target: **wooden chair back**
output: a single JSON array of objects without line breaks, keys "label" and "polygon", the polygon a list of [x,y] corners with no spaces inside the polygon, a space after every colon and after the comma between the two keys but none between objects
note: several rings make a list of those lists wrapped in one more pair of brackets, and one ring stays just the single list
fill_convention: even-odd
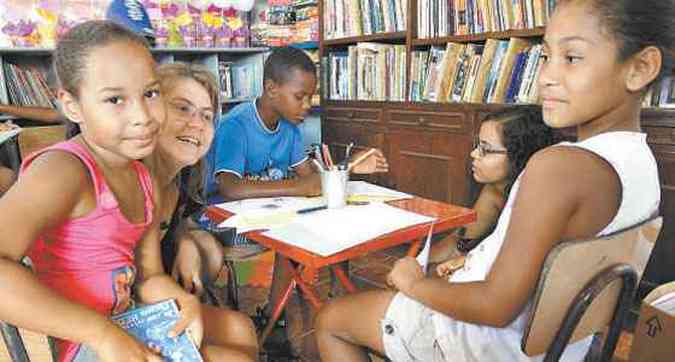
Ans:
[{"label": "wooden chair back", "polygon": [[[554,247],[548,254],[540,275],[532,306],[532,311],[521,342],[521,350],[529,356],[539,355],[548,351],[574,299],[594,277],[608,268],[617,264],[629,264],[635,271],[639,279],[644,270],[662,225],[662,217],[657,217],[639,224],[603,237],[587,240],[563,242]],[[584,338],[604,329],[612,320],[622,284],[621,278],[610,283],[589,306],[573,333],[570,343]]]}]

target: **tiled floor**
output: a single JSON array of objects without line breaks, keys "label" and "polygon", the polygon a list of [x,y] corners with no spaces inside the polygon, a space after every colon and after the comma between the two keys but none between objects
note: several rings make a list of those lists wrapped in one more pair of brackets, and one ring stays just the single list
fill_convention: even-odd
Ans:
[{"label": "tiled floor", "polygon": [[[355,260],[350,263],[350,271],[352,279],[359,288],[381,288],[385,286],[385,279],[394,261],[405,254],[405,248],[400,247],[371,254],[363,258]],[[302,351],[301,356],[302,361],[309,361],[314,362],[319,360],[316,354],[311,323],[311,317],[306,316],[300,331],[292,332],[289,339],[294,347]],[[266,301],[268,289],[260,287],[241,286],[240,291],[240,305],[243,311],[252,315],[257,307],[263,306]],[[632,334],[624,333],[620,339],[616,351],[614,360],[618,362],[628,361],[628,357],[632,340]],[[319,277],[318,288],[322,298],[328,298],[331,287],[330,273],[322,272]],[[291,307],[289,317],[298,321],[300,317],[299,309],[303,308],[312,309],[305,305],[299,305],[295,302]],[[372,361],[381,361],[375,357]]]}]

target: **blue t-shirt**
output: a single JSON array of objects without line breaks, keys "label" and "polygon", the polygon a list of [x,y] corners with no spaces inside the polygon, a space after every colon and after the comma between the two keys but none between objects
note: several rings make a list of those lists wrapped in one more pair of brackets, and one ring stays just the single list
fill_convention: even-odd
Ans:
[{"label": "blue t-shirt", "polygon": [[[215,132],[214,140],[208,155],[209,171],[207,189],[209,195],[217,194],[216,174],[223,172],[233,173],[241,178],[264,180],[280,180],[288,177],[290,169],[302,163],[307,159],[305,154],[301,132],[297,126],[284,119],[280,120],[275,130],[271,130],[266,127],[259,115],[254,102],[246,102],[235,107],[221,119]],[[211,202],[219,202],[223,198],[217,197],[212,197]]]}]

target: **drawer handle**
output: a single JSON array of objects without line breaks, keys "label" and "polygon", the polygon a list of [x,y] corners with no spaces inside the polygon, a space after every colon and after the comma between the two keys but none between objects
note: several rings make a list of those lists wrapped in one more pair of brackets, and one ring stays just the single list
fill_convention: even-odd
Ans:
[{"label": "drawer handle", "polygon": [[675,141],[675,129],[673,129],[672,131],[671,129],[670,138],[671,136],[671,141]]},{"label": "drawer handle", "polygon": [[420,117],[418,120],[418,124],[421,126],[423,126],[427,124],[428,122],[428,120],[424,117]]}]

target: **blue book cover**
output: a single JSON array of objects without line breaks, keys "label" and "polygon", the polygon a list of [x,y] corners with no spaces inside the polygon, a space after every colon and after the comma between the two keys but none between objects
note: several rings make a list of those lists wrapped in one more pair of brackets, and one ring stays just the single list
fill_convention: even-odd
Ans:
[{"label": "blue book cover", "polygon": [[191,362],[196,361],[203,362],[201,355],[195,345],[185,332],[176,337],[172,338],[168,337],[168,332],[172,329],[179,317],[179,312],[174,299],[164,301],[139,307],[111,317],[112,321],[124,329],[138,340],[149,346],[158,347],[164,360],[168,362]]}]

